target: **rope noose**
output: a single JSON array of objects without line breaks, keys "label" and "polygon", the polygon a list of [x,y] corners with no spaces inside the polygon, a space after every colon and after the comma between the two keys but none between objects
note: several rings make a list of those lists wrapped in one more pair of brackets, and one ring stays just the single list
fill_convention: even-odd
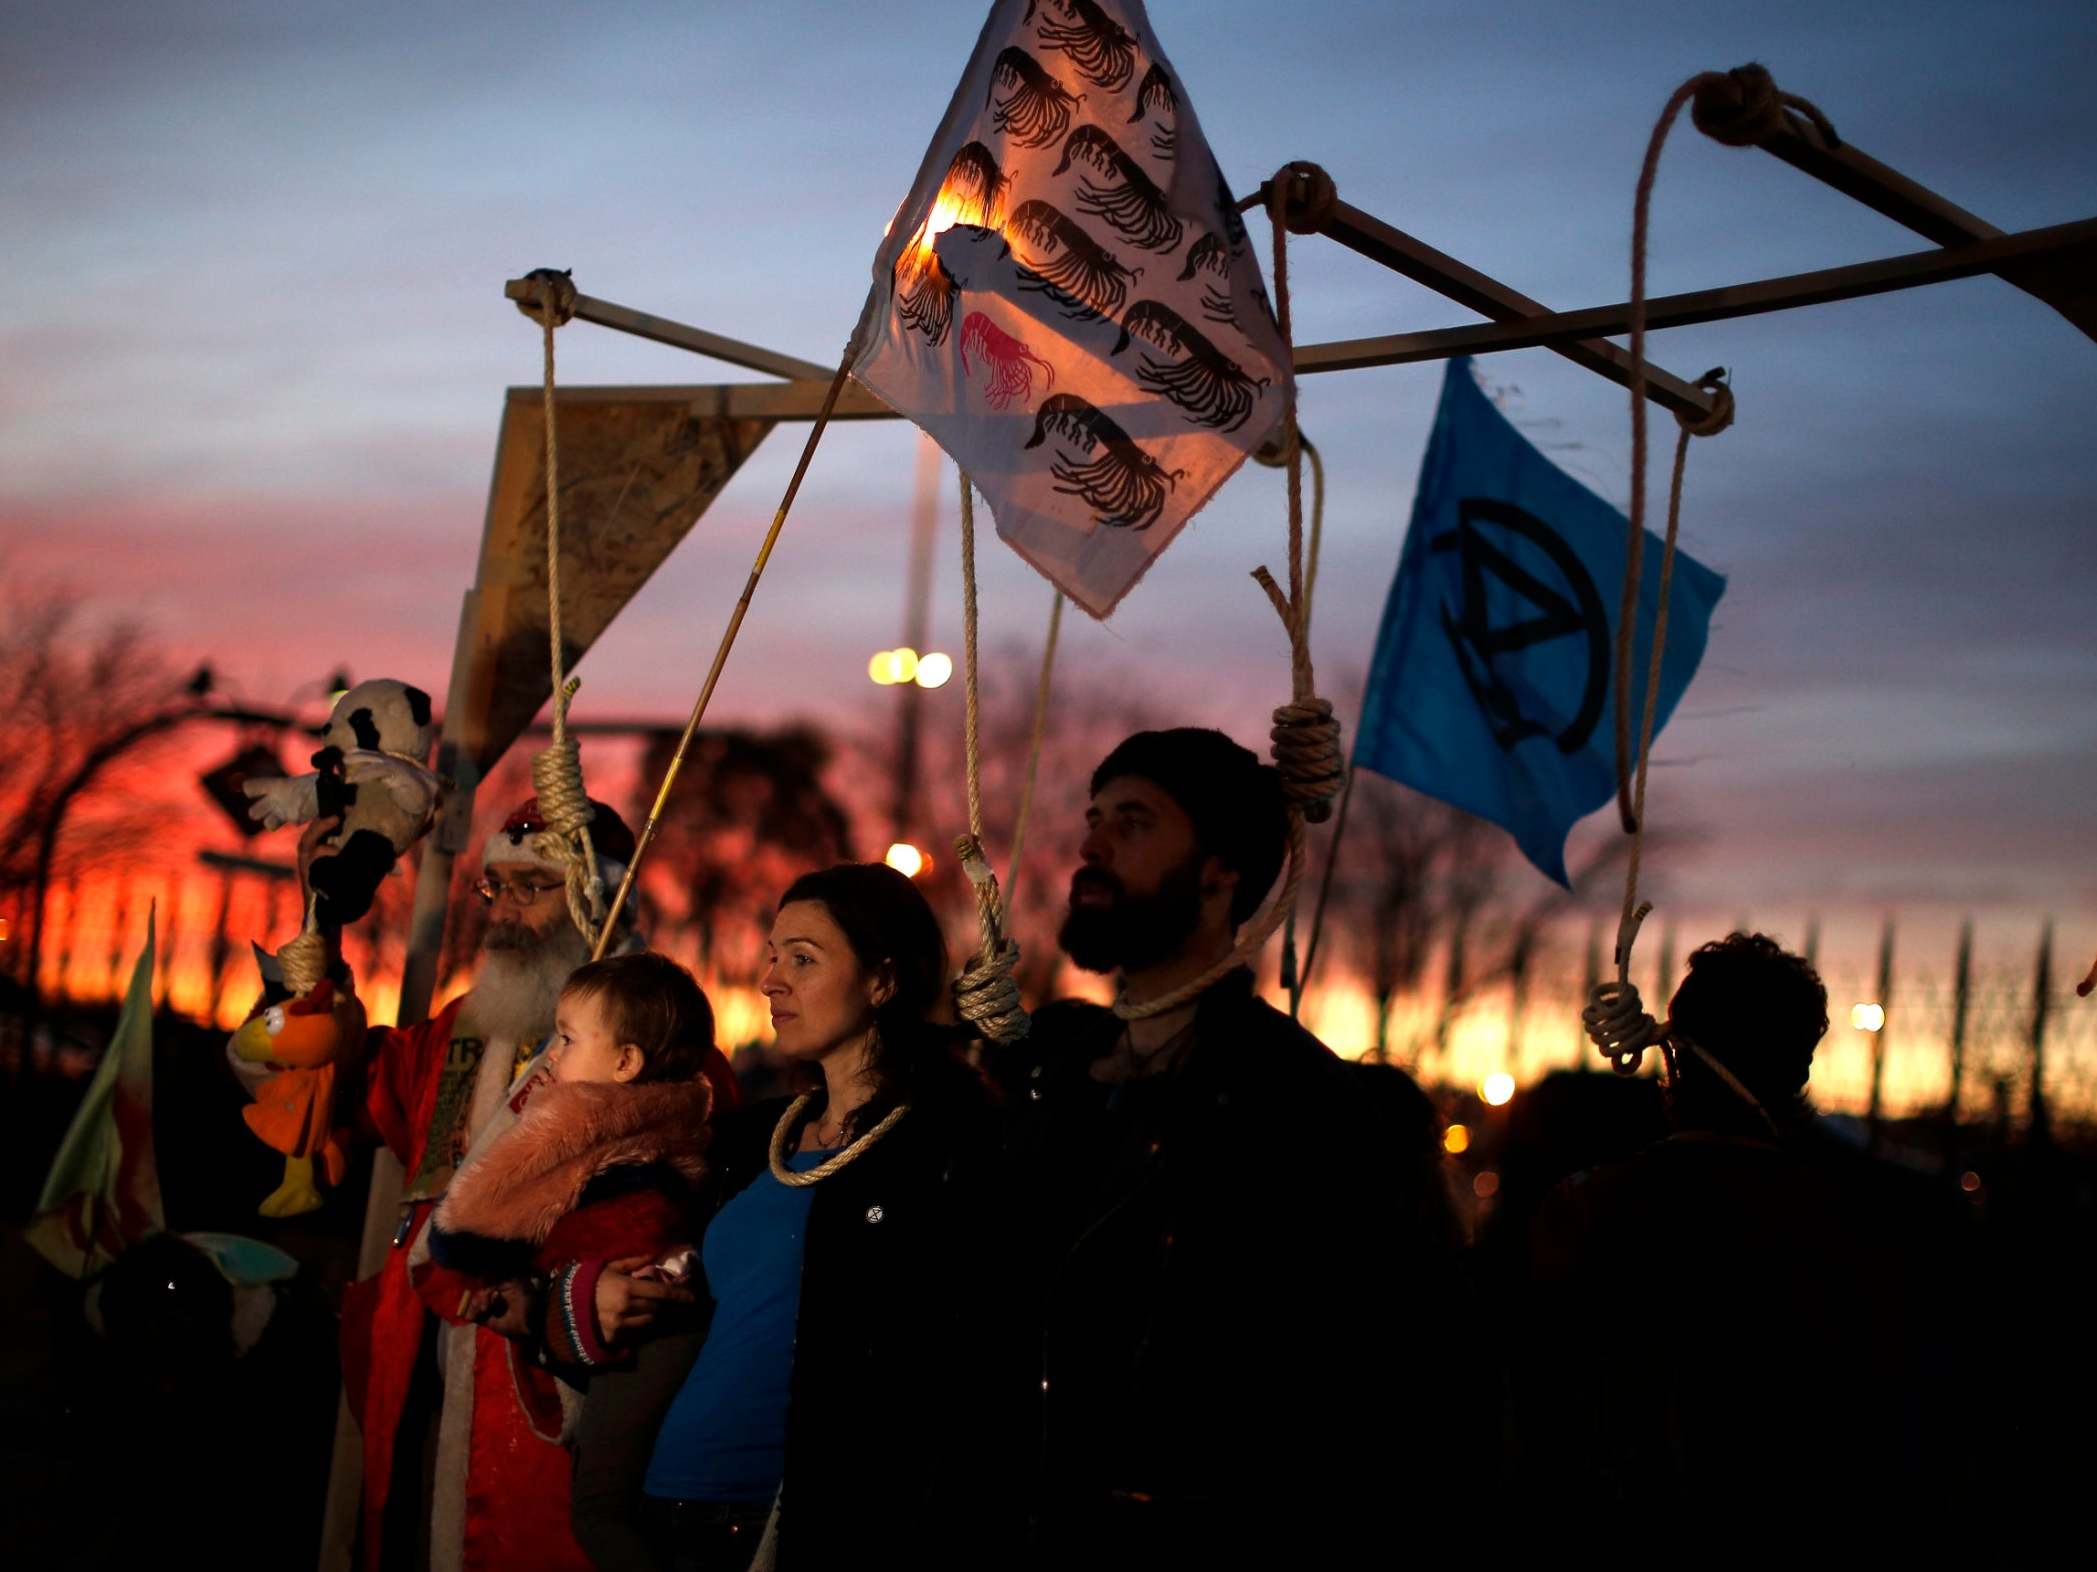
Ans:
[{"label": "rope noose", "polygon": [[831,1176],[854,1161],[890,1131],[909,1111],[909,1104],[900,1104],[849,1145],[809,1171],[795,1171],[788,1166],[786,1142],[794,1126],[812,1101],[813,1093],[803,1093],[790,1104],[775,1127],[768,1149],[769,1168],[774,1178],[783,1185],[793,1188],[810,1186]]},{"label": "rope noose", "polygon": [[1765,69],[1751,65],[1729,73],[1701,73],[1671,94],[1650,137],[1639,176],[1634,203],[1628,385],[1631,405],[1632,453],[1625,570],[1615,646],[1616,752],[1620,820],[1631,842],[1615,950],[1616,980],[1595,986],[1581,1017],[1588,1036],[1620,1075],[1636,1074],[1646,1049],[1663,1040],[1664,1028],[1645,1007],[1628,973],[1638,929],[1653,906],[1637,898],[1645,829],[1645,789],[1665,646],[1689,439],[1726,431],[1735,417],[1735,398],[1721,368],[1706,373],[1696,384],[1710,396],[1710,409],[1700,417],[1677,412],[1678,434],[1673,460],[1653,638],[1649,657],[1634,767],[1630,747],[1630,685],[1642,566],[1647,458],[1646,359],[1646,267],[1651,197],[1664,142],[1683,104],[1696,100],[1695,121],[1701,130],[1731,145],[1751,145],[1789,124],[1786,105],[1802,109],[1830,145],[1834,130],[1811,104],[1776,91]]},{"label": "rope noose", "polygon": [[[997,1044],[1024,1040],[1031,1028],[1016,978],[1020,947],[1004,931],[1004,909],[996,875],[982,849],[977,587],[972,484],[966,470],[960,470],[964,629],[965,759],[968,832],[955,838],[954,847],[975,894],[979,921],[979,945],[953,985],[956,1010],[982,1037]],[[1036,741],[1038,746],[1041,717],[1037,713]],[[1045,691],[1048,667],[1045,660],[1042,683]]]},{"label": "rope noose", "polygon": [[580,680],[566,677],[562,626],[557,424],[555,390],[555,330],[573,318],[578,294],[568,271],[541,268],[527,276],[538,285],[537,296],[517,301],[518,309],[542,327],[549,644],[552,698],[552,742],[532,760],[532,776],[545,829],[531,837],[533,854],[564,868],[566,899],[571,922],[594,949],[605,914],[605,895],[589,827],[595,811],[590,805],[580,763],[579,745],[567,732],[567,713]]},{"label": "rope noose", "polygon": [[[1117,998],[1113,1009],[1123,1020],[1139,1020],[1170,1011],[1199,996],[1223,976],[1255,959],[1275,930],[1293,921],[1306,858],[1306,824],[1326,821],[1345,775],[1339,726],[1330,703],[1317,695],[1308,639],[1310,599],[1305,568],[1301,462],[1305,446],[1299,437],[1292,373],[1284,408],[1280,453],[1287,472],[1289,588],[1285,594],[1265,565],[1252,572],[1282,620],[1290,641],[1292,698],[1273,712],[1272,755],[1281,775],[1288,812],[1288,855],[1283,886],[1265,914],[1247,928],[1229,954],[1196,979],[1157,998],[1136,1005]],[[1276,320],[1287,366],[1294,359],[1287,269],[1287,234],[1317,232],[1337,200],[1333,181],[1319,166],[1300,162],[1285,166],[1266,187],[1273,230]],[[1295,993],[1293,947],[1283,957],[1283,984]]]},{"label": "rope noose", "polygon": [[328,976],[329,948],[315,921],[317,906],[314,898],[309,896],[305,920],[299,932],[279,949],[276,957],[283,983],[292,996],[305,998]]}]

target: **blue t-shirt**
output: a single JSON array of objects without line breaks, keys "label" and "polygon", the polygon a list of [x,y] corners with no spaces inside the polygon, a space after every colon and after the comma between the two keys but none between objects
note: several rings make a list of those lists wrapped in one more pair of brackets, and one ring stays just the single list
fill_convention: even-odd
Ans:
[{"label": "blue t-shirt", "polygon": [[[782,1186],[768,1168],[715,1215],[701,1249],[704,1276],[716,1308],[702,1350],[662,1423],[643,1487],[648,1495],[662,1499],[738,1503],[770,1503],[783,1478],[786,1425],[806,1227],[815,1187]],[[818,1150],[793,1154],[788,1166],[805,1172],[833,1154]]]}]

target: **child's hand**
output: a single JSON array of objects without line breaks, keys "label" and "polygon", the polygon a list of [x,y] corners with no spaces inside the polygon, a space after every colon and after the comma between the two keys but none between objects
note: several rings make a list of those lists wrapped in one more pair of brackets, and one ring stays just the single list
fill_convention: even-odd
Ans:
[{"label": "child's hand", "polygon": [[595,1305],[599,1330],[607,1342],[619,1339],[622,1335],[647,1329],[663,1309],[695,1303],[695,1296],[690,1289],[676,1284],[650,1281],[631,1275],[654,1262],[653,1254],[629,1256],[608,1263],[596,1284]]},{"label": "child's hand", "polygon": [[531,1331],[530,1292],[528,1285],[520,1281],[510,1281],[477,1293],[472,1298],[467,1318],[486,1329],[513,1339],[525,1337]]}]

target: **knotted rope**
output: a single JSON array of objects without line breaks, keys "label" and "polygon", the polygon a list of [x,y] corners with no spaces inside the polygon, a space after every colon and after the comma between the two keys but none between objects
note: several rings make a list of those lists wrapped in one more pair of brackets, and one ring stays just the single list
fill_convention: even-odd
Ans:
[{"label": "knotted rope", "polygon": [[[1337,188],[1331,176],[1315,163],[1293,160],[1276,173],[1267,189],[1267,204],[1276,221],[1289,232],[1302,235],[1320,233],[1337,204]],[[1278,320],[1287,338],[1286,306],[1278,303]],[[1277,297],[1285,287],[1280,276],[1283,265],[1277,253]]]},{"label": "knotted rope", "polygon": [[790,1104],[775,1127],[768,1150],[770,1172],[779,1183],[794,1189],[815,1184],[835,1174],[854,1161],[890,1131],[909,1111],[909,1104],[899,1104],[855,1141],[812,1169],[797,1172],[788,1166],[786,1144],[793,1128],[813,1099],[813,1093],[803,1093]]},{"label": "knotted rope", "polygon": [[276,957],[284,985],[293,996],[302,998],[310,994],[327,976],[329,964],[329,946],[313,921],[316,908],[313,898],[309,897],[305,922],[300,931],[280,948]]},{"label": "knotted rope", "polygon": [[[1664,1035],[1659,1022],[1646,1010],[1628,971],[1638,929],[1652,908],[1637,898],[1645,828],[1645,789],[1665,648],[1687,452],[1691,437],[1714,436],[1730,427],[1735,413],[1734,396],[1720,368],[1706,373],[1697,383],[1711,398],[1710,410],[1700,417],[1677,413],[1678,433],[1672,468],[1655,618],[1634,767],[1630,751],[1630,704],[1633,651],[1642,574],[1647,463],[1646,268],[1651,198],[1662,148],[1681,107],[1703,91],[1718,105],[1729,92],[1742,106],[1726,130],[1741,134],[1755,114],[1767,118],[1761,99],[1751,93],[1759,67],[1746,67],[1728,76],[1707,72],[1686,82],[1670,96],[1649,139],[1634,198],[1628,382],[1631,406],[1632,450],[1625,567],[1615,648],[1616,752],[1620,820],[1631,842],[1615,949],[1616,979],[1595,987],[1581,1016],[1588,1035],[1620,1075],[1635,1074],[1645,1050]],[[1782,120],[1785,95],[1776,95],[1773,112]]]},{"label": "knotted rope", "polygon": [[[979,923],[979,945],[953,986],[957,1012],[983,1037],[995,1043],[1017,1042],[1027,1036],[1030,1026],[1016,978],[1020,947],[1004,931],[1004,906],[996,876],[982,849],[977,583],[972,483],[966,471],[961,469],[961,545],[963,576],[965,722],[965,766],[968,832],[955,838],[954,847],[975,894]],[[1034,739],[1038,755],[1052,641],[1043,668]],[[1035,765],[1029,758],[1029,791]]]},{"label": "knotted rope", "polygon": [[[1265,914],[1249,926],[1227,955],[1191,982],[1138,1005],[1118,998],[1113,1009],[1123,1020],[1140,1020],[1170,1011],[1199,996],[1224,976],[1255,958],[1276,929],[1293,920],[1306,854],[1306,824],[1326,821],[1344,777],[1340,732],[1329,702],[1317,696],[1308,638],[1310,602],[1305,569],[1302,488],[1303,445],[1298,431],[1293,375],[1286,394],[1280,446],[1287,472],[1289,589],[1285,594],[1265,565],[1252,572],[1280,616],[1291,644],[1292,699],[1273,712],[1272,753],[1281,774],[1288,813],[1288,856],[1283,887]],[[1315,165],[1292,162],[1267,185],[1268,208],[1273,227],[1276,321],[1287,361],[1294,359],[1287,268],[1287,234],[1316,232],[1336,201],[1330,177]],[[1283,981],[1294,997],[1296,981],[1292,947],[1284,956]]]},{"label": "knotted rope", "polygon": [[568,271],[539,268],[526,276],[538,286],[537,296],[517,301],[519,311],[540,323],[543,335],[543,381],[549,644],[553,707],[551,744],[532,759],[532,775],[545,828],[531,838],[533,854],[564,867],[567,908],[577,930],[595,949],[605,916],[605,894],[589,829],[594,812],[587,795],[577,743],[567,734],[567,713],[580,680],[566,677],[562,625],[558,453],[555,384],[555,330],[574,316],[577,292]]},{"label": "knotted rope", "polygon": [[[1692,121],[1700,132],[1729,147],[1753,146],[1787,129],[1802,132],[1810,126],[1810,138],[1829,151],[1841,146],[1841,140],[1826,116],[1807,99],[1777,89],[1768,70],[1756,62],[1725,72],[1704,72],[1684,84],[1691,101]],[[1797,111],[1804,121],[1803,126],[1787,111]]]}]

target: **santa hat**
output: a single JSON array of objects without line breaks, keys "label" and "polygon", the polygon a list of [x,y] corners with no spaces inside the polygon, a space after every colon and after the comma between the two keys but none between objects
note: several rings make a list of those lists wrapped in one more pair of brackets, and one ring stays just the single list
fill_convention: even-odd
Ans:
[{"label": "santa hat", "polygon": [[[548,828],[535,795],[515,808],[485,842],[482,859],[484,870],[499,867],[532,867],[565,879],[566,865],[541,855],[534,844],[537,837]],[[591,798],[594,813],[589,828],[599,872],[608,896],[616,890],[635,854],[635,837],[620,815],[608,805]]]}]

